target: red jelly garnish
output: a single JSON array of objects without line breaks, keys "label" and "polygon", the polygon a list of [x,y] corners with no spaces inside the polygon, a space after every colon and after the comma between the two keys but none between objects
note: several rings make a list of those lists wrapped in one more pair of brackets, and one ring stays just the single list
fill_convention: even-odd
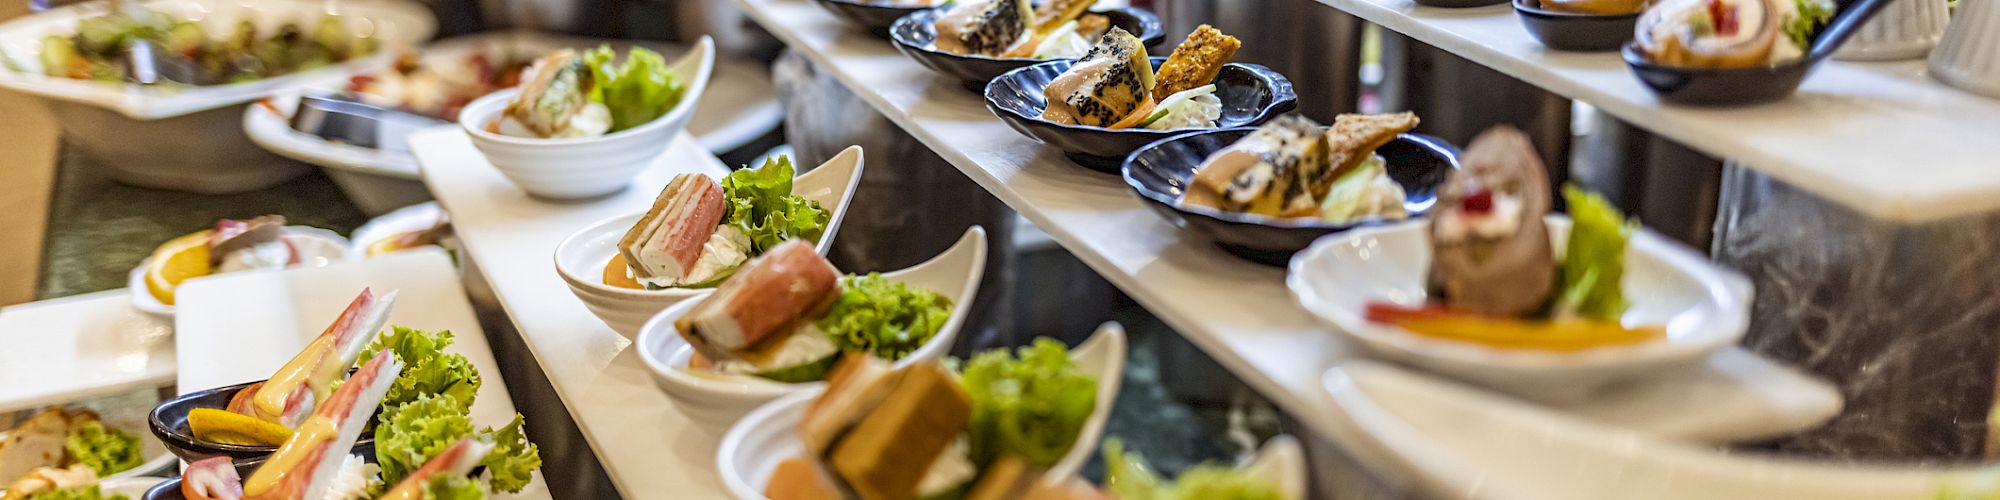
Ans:
[{"label": "red jelly garnish", "polygon": [[1461,200],[1461,206],[1464,211],[1475,214],[1482,214],[1491,213],[1493,206],[1493,196],[1491,192],[1483,189],[1468,194]]}]

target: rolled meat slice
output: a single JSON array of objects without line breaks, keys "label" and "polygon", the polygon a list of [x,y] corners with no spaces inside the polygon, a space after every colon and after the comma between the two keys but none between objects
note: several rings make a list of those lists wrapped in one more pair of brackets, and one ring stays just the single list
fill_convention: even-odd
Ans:
[{"label": "rolled meat slice", "polygon": [[826,259],[817,253],[809,241],[794,239],[781,244],[752,261],[676,322],[676,327],[688,342],[707,359],[716,361],[738,359],[742,351],[806,318],[830,304],[838,288],[839,271]]},{"label": "rolled meat slice", "polygon": [[364,364],[298,427],[291,438],[282,445],[243,484],[244,498],[271,500],[302,500],[323,498],[334,481],[339,469],[403,367],[393,351],[385,350]]},{"label": "rolled meat slice", "polygon": [[1442,190],[1431,224],[1433,255],[1429,278],[1430,290],[1450,309],[1473,313],[1509,317],[1528,315],[1544,306],[1553,290],[1558,268],[1543,219],[1551,205],[1550,185],[1542,162],[1525,134],[1508,126],[1488,130],[1474,139],[1462,155],[1462,168],[1452,174]]},{"label": "rolled meat slice", "polygon": [[708,176],[697,174],[680,174],[673,179],[656,199],[655,204],[621,239],[619,249],[635,277],[678,280],[694,267],[702,255],[704,248],[727,212],[725,189]]},{"label": "rolled meat slice", "polygon": [[433,478],[457,475],[461,476],[469,474],[492,449],[495,445],[466,436],[430,460],[376,500],[424,500],[425,496],[424,486]]},{"label": "rolled meat slice", "polygon": [[257,386],[249,405],[253,416],[294,429],[332,390],[333,383],[346,376],[347,368],[353,366],[360,353],[376,336],[386,323],[397,296],[396,290],[377,298],[370,289],[365,288],[331,325],[265,382]]},{"label": "rolled meat slice", "polygon": [[1636,24],[1635,40],[1639,49],[1655,62],[1673,66],[1703,68],[1739,68],[1764,66],[1774,63],[1773,53],[1780,43],[1789,47],[1792,43],[1783,33],[1783,20],[1791,13],[1790,0],[1666,0],[1648,9]]}]

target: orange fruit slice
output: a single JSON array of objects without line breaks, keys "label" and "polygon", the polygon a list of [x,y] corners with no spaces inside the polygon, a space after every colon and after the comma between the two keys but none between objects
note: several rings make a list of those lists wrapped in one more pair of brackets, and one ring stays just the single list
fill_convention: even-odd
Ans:
[{"label": "orange fruit slice", "polygon": [[614,255],[607,264],[602,274],[604,284],[615,287],[642,290],[646,290],[645,286],[629,276],[626,260],[622,253]]},{"label": "orange fruit slice", "polygon": [[190,411],[187,418],[190,429],[197,439],[216,443],[247,446],[280,446],[292,436],[293,431],[280,425],[268,422],[249,416],[214,408],[197,408]]},{"label": "orange fruit slice", "polygon": [[173,305],[175,300],[174,291],[181,282],[190,278],[208,275],[212,272],[209,263],[209,232],[203,231],[176,238],[158,247],[149,259],[145,279],[148,291],[163,304]]}]

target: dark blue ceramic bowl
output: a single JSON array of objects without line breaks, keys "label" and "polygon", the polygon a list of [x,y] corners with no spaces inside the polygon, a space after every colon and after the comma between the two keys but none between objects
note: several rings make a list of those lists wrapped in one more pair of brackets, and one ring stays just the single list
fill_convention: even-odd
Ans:
[{"label": "dark blue ceramic bowl", "polygon": [[1431,7],[1448,8],[1475,8],[1505,3],[1509,0],[1413,0],[1418,5]]},{"label": "dark blue ceramic bowl", "polygon": [[185,496],[181,490],[182,478],[176,477],[165,481],[164,481],[148,489],[143,496],[143,500],[185,500]]},{"label": "dark blue ceramic bowl", "polygon": [[[1256,129],[1248,127],[1187,133],[1150,144],[1126,157],[1122,169],[1123,178],[1133,192],[1177,227],[1202,235],[1232,254],[1264,264],[1284,267],[1292,255],[1322,236],[1383,222],[1377,218],[1345,224],[1331,224],[1315,219],[1280,219],[1257,215],[1181,206],[1178,202],[1194,172],[1206,158],[1241,139]],[[1458,162],[1458,150],[1439,138],[1418,134],[1404,134],[1375,151],[1385,159],[1388,174],[1406,193],[1404,207],[1413,218],[1425,215],[1436,202],[1438,191]]]},{"label": "dark blue ceramic bowl", "polygon": [[1793,94],[1815,66],[1832,54],[1855,32],[1885,6],[1888,0],[1841,0],[1839,11],[1829,24],[1816,34],[1811,47],[1802,58],[1778,66],[1722,69],[1710,68],[1686,68],[1655,63],[1630,41],[1623,46],[1622,56],[1635,75],[1662,100],[1670,103],[1697,106],[1730,106],[1756,104],[1780,100]]},{"label": "dark blue ceramic bowl", "polygon": [[[943,74],[961,79],[968,88],[976,92],[981,91],[989,81],[1004,73],[1044,61],[1031,58],[997,58],[974,55],[966,55],[937,50],[935,46],[936,34],[934,23],[943,10],[933,9],[915,12],[898,20],[890,29],[890,38],[897,49],[926,67]],[[1127,7],[1095,12],[1107,16],[1111,25],[1134,34],[1148,47],[1157,46],[1164,40],[1164,30],[1158,17],[1147,10]]]},{"label": "dark blue ceramic bowl", "polygon": [[817,0],[818,4],[845,22],[865,29],[874,34],[885,38],[889,37],[889,29],[897,20],[914,12],[929,10],[931,6],[905,6],[882,3],[874,3],[863,0]]},{"label": "dark blue ceramic bowl", "polygon": [[[1126,156],[1152,142],[1189,132],[1196,129],[1164,130],[1136,129],[1112,130],[1100,127],[1060,124],[1040,118],[1047,104],[1042,89],[1071,66],[1072,61],[1049,61],[1013,70],[994,79],[984,88],[987,106],[1010,127],[1038,141],[1058,148],[1079,165],[1106,173],[1117,173]],[[1296,94],[1290,82],[1283,76],[1263,65],[1231,63],[1223,68],[1215,82],[1223,110],[1217,128],[1255,126],[1296,108]],[[1166,58],[1154,56],[1152,63],[1156,69]]]},{"label": "dark blue ceramic bowl", "polygon": [[[253,382],[189,393],[160,403],[149,414],[149,429],[169,450],[183,461],[192,462],[216,456],[228,456],[242,476],[246,477],[276,450],[276,446],[244,446],[209,442],[196,439],[189,428],[187,417],[192,410],[198,408],[226,408],[231,398],[246,387],[263,381]],[[372,458],[374,444],[371,429],[364,431],[354,448],[354,453]]]},{"label": "dark blue ceramic bowl", "polygon": [[1527,31],[1545,46],[1551,49],[1566,51],[1591,52],[1614,51],[1633,38],[1637,20],[1641,13],[1607,15],[1556,11],[1542,8],[1538,0],[1513,0],[1513,7]]}]

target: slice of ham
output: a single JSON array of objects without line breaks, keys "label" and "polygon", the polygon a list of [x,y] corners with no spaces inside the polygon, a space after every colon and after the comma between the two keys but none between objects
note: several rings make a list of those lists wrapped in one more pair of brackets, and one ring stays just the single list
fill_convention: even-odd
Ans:
[{"label": "slice of ham", "polygon": [[830,303],[838,289],[839,270],[816,252],[810,242],[794,239],[781,244],[752,261],[675,323],[681,335],[702,355],[713,361],[740,359],[741,351],[813,314]]},{"label": "slice of ham", "polygon": [[374,500],[425,500],[424,487],[433,478],[469,474],[492,449],[494,445],[466,436],[431,459],[383,495]]},{"label": "slice of ham", "polygon": [[698,174],[681,174],[673,179],[657,198],[653,207],[621,239],[619,249],[635,276],[650,278],[678,279],[686,274],[699,260],[707,243],[727,212],[725,189],[709,177]]}]

